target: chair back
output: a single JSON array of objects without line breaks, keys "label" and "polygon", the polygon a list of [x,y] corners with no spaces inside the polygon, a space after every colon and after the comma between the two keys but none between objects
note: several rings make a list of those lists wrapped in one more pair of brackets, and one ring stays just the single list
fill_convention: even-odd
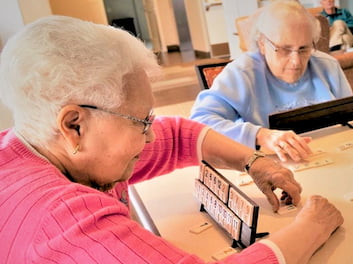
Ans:
[{"label": "chair back", "polygon": [[244,16],[236,18],[235,22],[235,26],[237,31],[237,33],[239,40],[239,48],[244,52],[248,50],[250,45],[250,31],[251,33],[252,24],[249,18],[249,16]]},{"label": "chair back", "polygon": [[227,61],[216,63],[195,65],[195,69],[201,89],[209,89],[212,85],[214,80],[217,76],[231,60],[227,60]]},{"label": "chair back", "polygon": [[320,7],[307,8],[308,11],[314,16],[320,15],[320,13],[323,9],[323,7],[319,6]]},{"label": "chair back", "polygon": [[320,38],[318,42],[316,44],[316,49],[321,51],[324,52],[329,53],[329,34],[330,36],[329,27],[329,23],[327,19],[324,16],[320,15],[316,15],[315,17],[316,17],[320,24],[321,30]]}]

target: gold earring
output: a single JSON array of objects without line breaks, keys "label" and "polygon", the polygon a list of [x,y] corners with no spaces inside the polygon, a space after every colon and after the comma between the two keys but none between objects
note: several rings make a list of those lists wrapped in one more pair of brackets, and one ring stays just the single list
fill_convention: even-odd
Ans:
[{"label": "gold earring", "polygon": [[77,154],[80,148],[80,146],[78,143],[72,153],[73,155]]}]

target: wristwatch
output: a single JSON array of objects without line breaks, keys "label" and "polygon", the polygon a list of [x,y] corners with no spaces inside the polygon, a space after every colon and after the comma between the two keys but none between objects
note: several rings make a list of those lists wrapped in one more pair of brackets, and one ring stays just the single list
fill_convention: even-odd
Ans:
[{"label": "wristwatch", "polygon": [[248,175],[249,173],[249,171],[253,163],[259,158],[265,157],[265,154],[263,152],[259,151],[255,151],[251,157],[250,158],[246,165],[245,165],[244,170]]}]

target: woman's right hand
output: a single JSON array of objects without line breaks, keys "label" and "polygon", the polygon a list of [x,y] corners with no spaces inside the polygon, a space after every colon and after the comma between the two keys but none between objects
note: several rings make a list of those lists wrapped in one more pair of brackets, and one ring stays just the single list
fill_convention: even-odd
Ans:
[{"label": "woman's right hand", "polygon": [[312,255],[329,239],[331,235],[344,221],[342,216],[338,209],[325,198],[319,195],[315,195],[308,198],[303,207],[292,223],[272,234],[269,238],[271,240],[279,247],[286,260],[286,264],[300,264],[307,263]]},{"label": "woman's right hand", "polygon": [[343,224],[344,220],[342,215],[338,209],[325,198],[318,195],[314,195],[309,197],[301,211],[297,214],[295,221],[303,222],[309,225],[312,225],[317,227],[318,232],[322,235],[321,238],[322,239],[321,243],[324,243],[330,236],[339,226]]}]

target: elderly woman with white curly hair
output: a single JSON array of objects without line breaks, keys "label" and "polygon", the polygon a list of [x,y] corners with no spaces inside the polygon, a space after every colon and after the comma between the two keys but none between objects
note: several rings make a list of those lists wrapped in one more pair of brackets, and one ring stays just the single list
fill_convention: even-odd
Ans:
[{"label": "elderly woman with white curly hair", "polygon": [[291,131],[269,129],[269,123],[268,116],[271,114],[352,95],[352,90],[338,62],[332,56],[315,50],[315,46],[320,36],[320,29],[318,21],[298,1],[286,0],[273,2],[264,8],[257,14],[257,18],[252,30],[253,34],[251,51],[242,54],[227,66],[216,78],[211,88],[200,93],[193,107],[191,115],[192,119],[206,124],[231,138],[252,148],[264,148],[276,154],[282,162],[290,159],[297,161],[305,159],[312,153],[309,146],[310,138],[298,135]]},{"label": "elderly woman with white curly hair", "polygon": [[[0,132],[0,237],[1,243],[0,258],[2,263],[182,263],[205,263],[201,259],[177,248],[170,243],[146,230],[130,218],[128,185],[168,173],[176,168],[199,164],[203,158],[216,167],[242,170],[245,166],[276,212],[279,206],[279,200],[273,192],[276,187],[284,191],[284,200],[299,204],[301,188],[290,171],[267,157],[254,158],[253,150],[234,141],[197,122],[177,117],[154,117],[152,109],[154,103],[150,82],[160,71],[153,53],[137,39],[125,31],[68,17],[50,16],[27,26],[8,41],[1,54],[0,75],[0,97],[13,113],[14,127]],[[295,220],[286,228],[255,244],[240,253],[228,257],[219,263],[305,263],[343,221],[340,212],[322,196],[312,196],[305,204]]]}]

